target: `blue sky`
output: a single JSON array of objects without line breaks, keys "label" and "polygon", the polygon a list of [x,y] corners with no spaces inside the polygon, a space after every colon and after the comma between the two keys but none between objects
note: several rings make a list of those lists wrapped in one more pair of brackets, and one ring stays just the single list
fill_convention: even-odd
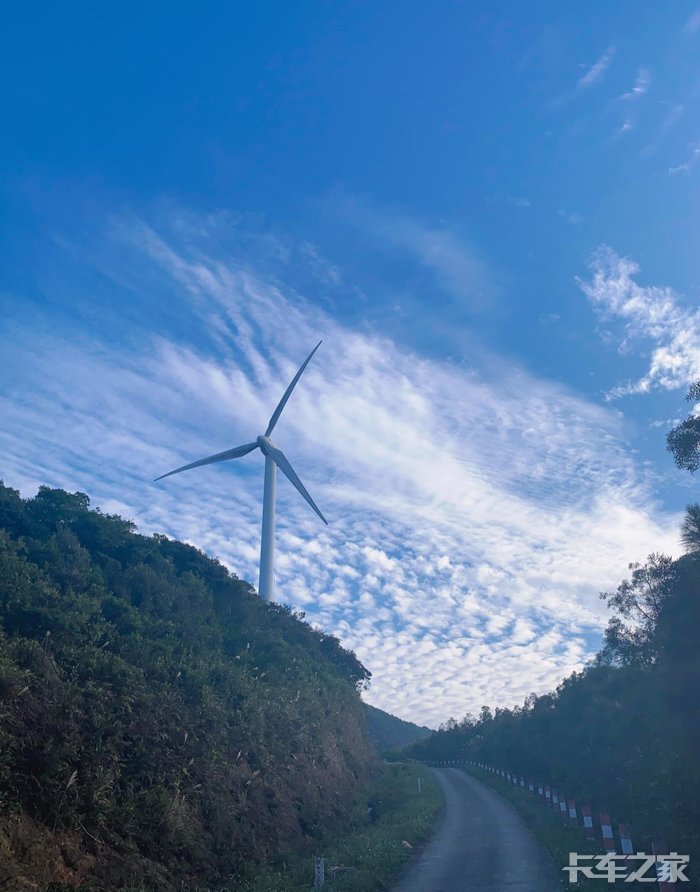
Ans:
[{"label": "blue sky", "polygon": [[166,531],[223,558],[236,573],[256,582],[262,466],[258,456],[151,484],[159,472],[257,436],[298,364],[321,337],[325,340],[274,433],[331,524],[325,529],[285,480],[278,485],[278,595],[356,650],[375,677],[369,700],[404,717],[430,724],[549,689],[596,651],[607,616],[597,594],[621,581],[629,564],[655,550],[678,553],[677,528],[684,504],[696,498],[696,481],[676,470],[664,447],[665,432],[684,411],[683,389],[700,375],[698,208],[700,173],[700,8],[696,3],[317,2],[20,5],[7,12],[0,65],[3,125],[0,135],[0,291],[3,358],[0,386],[1,477],[28,496],[42,483],[87,491],[96,505],[135,519],[143,531]]}]

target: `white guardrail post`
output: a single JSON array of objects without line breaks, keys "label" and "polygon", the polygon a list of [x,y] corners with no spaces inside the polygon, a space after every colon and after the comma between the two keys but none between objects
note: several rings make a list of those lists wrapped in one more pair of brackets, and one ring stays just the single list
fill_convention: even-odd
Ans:
[{"label": "white guardrail post", "polygon": [[325,859],[322,857],[316,857],[314,861],[314,890],[320,890],[323,888],[325,881]]}]

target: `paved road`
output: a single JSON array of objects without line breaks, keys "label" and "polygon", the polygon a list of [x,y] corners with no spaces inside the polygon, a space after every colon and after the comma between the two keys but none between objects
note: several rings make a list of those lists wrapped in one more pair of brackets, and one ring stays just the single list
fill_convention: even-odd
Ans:
[{"label": "paved road", "polygon": [[511,805],[491,789],[458,768],[432,769],[445,794],[445,809],[434,836],[394,888],[393,892],[558,892],[561,888],[557,870]]}]

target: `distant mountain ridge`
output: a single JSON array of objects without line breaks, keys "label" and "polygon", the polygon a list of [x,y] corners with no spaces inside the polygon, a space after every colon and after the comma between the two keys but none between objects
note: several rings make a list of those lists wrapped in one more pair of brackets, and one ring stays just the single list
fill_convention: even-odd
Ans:
[{"label": "distant mountain ridge", "polygon": [[421,740],[428,738],[434,733],[431,729],[424,726],[419,726],[411,722],[403,720],[389,713],[365,703],[368,721],[368,734],[370,741],[380,753],[401,749]]}]

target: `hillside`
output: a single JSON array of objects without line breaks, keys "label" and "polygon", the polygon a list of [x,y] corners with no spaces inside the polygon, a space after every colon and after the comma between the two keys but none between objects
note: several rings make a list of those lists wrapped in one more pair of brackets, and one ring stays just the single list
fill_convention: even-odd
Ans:
[{"label": "hillside", "polygon": [[160,535],[142,536],[129,521],[90,510],[87,496],[42,487],[35,498],[23,501],[15,491],[0,484],[0,880],[13,889],[44,888],[52,882],[109,890],[145,879],[149,889],[170,890],[188,882],[219,886],[245,874],[247,866],[292,851],[312,850],[326,834],[357,821],[360,794],[375,759],[366,739],[366,715],[359,694],[370,674],[336,639],[316,631],[284,607],[260,601],[250,586],[196,549]]},{"label": "hillside", "polygon": [[430,729],[404,720],[370,705],[365,703],[368,717],[368,734],[370,740],[379,753],[402,749],[420,740],[430,737],[434,732]]}]

